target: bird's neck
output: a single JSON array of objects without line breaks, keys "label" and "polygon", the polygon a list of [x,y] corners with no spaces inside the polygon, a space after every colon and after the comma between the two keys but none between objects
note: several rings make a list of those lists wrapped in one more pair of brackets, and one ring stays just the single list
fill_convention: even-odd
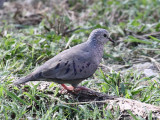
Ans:
[{"label": "bird's neck", "polygon": [[99,63],[100,63],[103,56],[104,49],[104,45],[99,46],[101,45],[97,46],[99,45],[95,46],[94,49],[97,49],[93,52],[96,52],[94,53],[98,58]]},{"label": "bird's neck", "polygon": [[104,44],[99,43],[95,40],[96,41],[91,40],[93,41],[89,41],[88,44],[90,44],[91,48],[92,49],[94,50],[92,50],[94,55],[97,60],[98,63],[100,63],[103,55],[104,49]]}]

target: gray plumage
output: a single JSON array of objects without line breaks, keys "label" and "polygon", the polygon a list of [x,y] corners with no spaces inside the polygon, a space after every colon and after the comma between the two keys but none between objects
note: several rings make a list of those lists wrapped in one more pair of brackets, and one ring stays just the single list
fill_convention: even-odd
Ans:
[{"label": "gray plumage", "polygon": [[110,38],[108,32],[104,29],[96,29],[94,30],[93,30],[89,37],[87,41],[81,44],[75,46],[69,49],[65,50],[49,60],[39,67],[34,71],[30,74],[25,77],[23,77],[13,83],[15,84],[19,84],[24,83],[30,81],[52,81],[60,84],[67,83],[68,83],[75,87],[83,80],[93,75],[101,61],[103,53],[104,44],[109,41],[109,40],[113,42]]}]

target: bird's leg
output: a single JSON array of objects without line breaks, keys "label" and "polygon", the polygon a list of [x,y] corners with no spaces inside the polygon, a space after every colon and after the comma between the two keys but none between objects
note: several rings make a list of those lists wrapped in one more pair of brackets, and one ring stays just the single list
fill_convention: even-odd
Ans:
[{"label": "bird's leg", "polygon": [[[77,93],[81,91],[82,90],[87,91],[91,89],[81,86],[74,87],[72,86],[66,86],[65,84],[61,84],[64,89],[68,91],[66,92],[73,93]],[[63,91],[62,89],[61,93],[65,92]]]},{"label": "bird's leg", "polygon": [[65,84],[61,84],[63,88],[67,90],[68,91],[74,91],[74,87],[72,86],[66,86]]}]

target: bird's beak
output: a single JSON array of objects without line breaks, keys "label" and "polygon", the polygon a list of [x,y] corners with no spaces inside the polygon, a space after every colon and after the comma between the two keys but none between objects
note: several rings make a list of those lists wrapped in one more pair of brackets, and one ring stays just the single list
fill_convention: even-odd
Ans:
[{"label": "bird's beak", "polygon": [[114,41],[109,37],[108,40],[109,38],[109,42],[110,40],[114,45],[115,41]]}]

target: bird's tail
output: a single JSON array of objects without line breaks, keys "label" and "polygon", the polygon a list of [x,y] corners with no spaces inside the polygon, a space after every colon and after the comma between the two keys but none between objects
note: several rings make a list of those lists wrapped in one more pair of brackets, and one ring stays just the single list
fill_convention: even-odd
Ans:
[{"label": "bird's tail", "polygon": [[26,76],[21,78],[14,82],[12,83],[15,85],[16,85],[28,82],[29,81],[34,81],[35,79],[32,75],[28,75]]}]

